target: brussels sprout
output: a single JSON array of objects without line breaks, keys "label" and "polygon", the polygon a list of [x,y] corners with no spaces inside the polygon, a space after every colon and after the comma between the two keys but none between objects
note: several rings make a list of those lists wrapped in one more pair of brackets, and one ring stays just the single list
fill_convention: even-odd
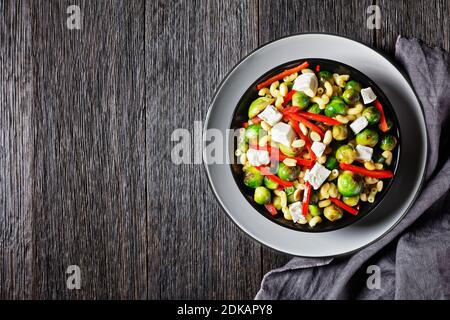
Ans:
[{"label": "brussels sprout", "polygon": [[320,209],[317,205],[308,205],[308,209],[309,213],[313,216],[320,216],[322,213]]},{"label": "brussels sprout", "polygon": [[289,157],[296,157],[298,155],[299,151],[299,149],[294,148],[286,146],[282,144],[279,144],[279,150],[285,155]]},{"label": "brussels sprout", "polygon": [[284,190],[287,195],[290,195],[294,193],[295,191],[295,187],[291,186],[293,187],[286,187]]},{"label": "brussels sprout", "polygon": [[246,153],[247,152],[249,147],[247,142],[245,140],[243,141],[239,141],[238,144],[237,148],[243,153]]},{"label": "brussels sprout", "polygon": [[325,109],[325,115],[329,117],[333,117],[339,114],[341,115],[345,115],[347,107],[343,99],[339,97],[333,97]]},{"label": "brussels sprout", "polygon": [[292,90],[293,84],[293,82],[289,81],[285,81],[287,82],[284,82],[287,86],[289,90]]},{"label": "brussels sprout", "polygon": [[311,113],[320,114],[322,111],[317,103],[315,103],[313,104],[309,107],[307,111]]},{"label": "brussels sprout", "polygon": [[287,196],[287,200],[288,204],[290,204],[296,202],[295,197],[293,192],[292,194],[288,195]]},{"label": "brussels sprout", "polygon": [[257,123],[259,124],[254,124],[249,126],[246,130],[245,135],[245,139],[246,141],[255,142],[259,140],[260,134],[262,135],[261,129],[261,124]]},{"label": "brussels sprout", "polygon": [[374,152],[372,158],[375,163],[381,163],[381,164],[385,163],[386,160],[387,159],[382,156],[382,152],[379,150],[374,150]]},{"label": "brussels sprout", "polygon": [[254,196],[254,201],[259,204],[262,205],[269,204],[271,200],[271,194],[269,190],[267,188],[260,186],[255,189]]},{"label": "brussels sprout", "polygon": [[337,159],[333,156],[328,156],[326,161],[325,163],[325,167],[330,170],[332,170],[338,168],[338,163]]},{"label": "brussels sprout", "polygon": [[357,175],[350,171],[344,171],[339,175],[337,184],[339,193],[340,193],[344,196],[350,197],[358,195],[362,191],[363,187],[363,181],[361,177],[362,176]]},{"label": "brussels sprout", "polygon": [[345,141],[339,141],[334,139],[330,145],[330,146],[332,150],[332,155],[335,155],[337,150],[342,146],[347,144],[346,143]]},{"label": "brussels sprout", "polygon": [[373,148],[378,142],[379,137],[378,132],[373,129],[369,128],[367,128],[362,131],[356,135],[356,143],[360,145],[368,146]]},{"label": "brussels sprout", "polygon": [[362,114],[368,121],[370,125],[373,125],[379,122],[380,118],[380,113],[378,109],[372,106],[371,106],[364,109]]},{"label": "brussels sprout", "polygon": [[345,103],[350,104],[354,104],[360,100],[359,92],[353,89],[350,88],[345,90],[342,96]]},{"label": "brussels sprout", "polygon": [[337,149],[336,153],[336,157],[337,161],[341,163],[350,164],[354,161],[355,161],[357,154],[355,150],[352,146],[347,144],[348,145],[343,145]]},{"label": "brussels sprout", "polygon": [[395,148],[397,143],[397,139],[392,135],[388,134],[383,137],[380,144],[380,148],[383,150],[387,151],[391,151]]},{"label": "brussels sprout", "polygon": [[251,103],[251,104],[248,111],[248,115],[249,119],[253,118],[261,112],[269,105],[274,102],[274,99],[273,99],[266,97],[259,97]]},{"label": "brussels sprout", "polygon": [[319,199],[319,192],[315,191],[311,191],[310,199],[310,203],[314,203],[312,204],[318,203]]},{"label": "brussels sprout", "polygon": [[342,124],[342,125],[333,126],[332,131],[333,138],[338,141],[342,141],[348,138],[348,129],[346,125]]},{"label": "brussels sprout", "polygon": [[343,198],[343,202],[348,205],[354,207],[352,206],[356,206],[358,204],[360,197],[361,196],[357,195],[355,196],[350,196],[352,197],[344,196]]},{"label": "brussels sprout", "polygon": [[393,123],[391,119],[387,118],[386,121],[387,122],[388,130],[389,130],[393,127]]},{"label": "brussels sprout", "polygon": [[281,197],[277,196],[276,195],[273,199],[273,203],[274,207],[278,210],[281,210],[282,208],[281,201]]},{"label": "brussels sprout", "polygon": [[237,140],[237,147],[240,152],[241,150],[241,153],[246,153],[248,149],[248,144],[246,141],[246,129],[242,128],[241,130],[240,128],[239,134]]},{"label": "brussels sprout", "polygon": [[341,219],[343,215],[343,210],[335,205],[333,204],[329,206],[325,208],[324,208],[323,212],[325,217],[330,221],[335,221]]},{"label": "brussels sprout", "polygon": [[345,90],[352,89],[358,92],[359,93],[361,91],[362,87],[360,83],[354,80],[349,80],[351,81],[348,81],[345,87]]},{"label": "brussels sprout", "polygon": [[276,182],[265,176],[263,180],[264,182],[265,187],[267,187],[269,189],[274,190],[278,188],[279,184]]},{"label": "brussels sprout", "polygon": [[333,76],[331,72],[323,70],[325,71],[319,71],[319,80],[321,84],[326,83],[324,82],[328,81],[332,83],[333,79]]},{"label": "brussels sprout", "polygon": [[297,166],[293,167],[289,167],[284,164],[285,163],[280,163],[278,168],[277,175],[282,179],[288,181],[292,181],[296,180],[299,174],[299,169]]},{"label": "brussels sprout", "polygon": [[310,97],[308,96],[303,92],[296,92],[292,97],[292,104],[293,106],[297,106],[302,110],[308,107],[310,101]]},{"label": "brussels sprout", "polygon": [[254,167],[250,167],[246,169],[244,177],[244,184],[248,187],[252,188],[256,188],[262,185],[264,177],[263,176],[259,170],[258,170]]}]

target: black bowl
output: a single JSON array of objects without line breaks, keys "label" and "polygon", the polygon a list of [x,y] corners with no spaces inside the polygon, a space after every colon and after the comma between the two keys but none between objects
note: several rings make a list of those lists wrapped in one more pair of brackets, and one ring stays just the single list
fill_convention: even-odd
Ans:
[{"label": "black bowl", "polygon": [[361,202],[360,210],[358,215],[354,216],[345,212],[342,218],[336,221],[331,222],[326,219],[321,223],[312,228],[308,225],[295,224],[291,221],[285,220],[281,212],[276,216],[272,216],[266,211],[265,207],[254,202],[253,197],[254,190],[244,185],[243,178],[242,166],[237,164],[236,157],[232,154],[235,160],[230,166],[235,181],[245,198],[256,210],[268,219],[284,227],[299,231],[308,232],[326,232],[336,230],[347,226],[359,220],[373,212],[383,200],[390,188],[396,175],[401,147],[401,138],[399,134],[399,123],[393,107],[378,86],[369,78],[357,70],[343,63],[326,59],[317,59],[311,58],[292,61],[279,66],[267,72],[261,76],[249,87],[241,98],[235,109],[230,127],[235,130],[242,127],[242,123],[248,120],[247,114],[250,103],[259,96],[256,85],[276,74],[300,64],[305,61],[308,61],[311,69],[315,69],[315,65],[320,65],[321,69],[340,74],[349,74],[350,78],[361,83],[363,87],[371,87],[377,96],[383,106],[386,117],[390,119],[393,123],[393,127],[390,132],[397,137],[398,142],[397,146],[393,152],[393,160],[390,168],[394,173],[394,177],[390,179],[383,179],[384,183],[383,190],[376,195],[375,203]]}]

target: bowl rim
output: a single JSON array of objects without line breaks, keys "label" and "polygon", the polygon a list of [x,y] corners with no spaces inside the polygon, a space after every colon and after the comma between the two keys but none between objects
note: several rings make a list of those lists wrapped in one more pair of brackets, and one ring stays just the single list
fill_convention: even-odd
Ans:
[{"label": "bowl rim", "polygon": [[[329,32],[301,32],[284,36],[265,43],[255,48],[241,58],[225,75],[219,83],[209,103],[209,105],[203,126],[203,133],[207,132],[209,120],[211,116],[213,103],[217,98],[217,96],[224,84],[233,72],[249,57],[262,48],[275,42],[304,35],[310,35],[329,36],[348,40],[371,50],[376,54],[380,56],[398,72],[407,83],[419,106],[422,118],[425,122],[425,112],[422,102],[418,97],[416,90],[412,84],[411,80],[404,69],[402,69],[396,61],[385,53],[380,50],[349,37]],[[372,240],[356,248],[341,253],[321,256],[319,257],[343,257],[351,255],[363,249],[368,247],[382,239],[388,234],[402,221],[417,199],[424,185],[429,157],[425,157],[424,162],[424,169],[422,173],[415,193],[411,199],[410,203],[406,207],[404,211],[392,225]],[[217,193],[210,176],[206,156],[203,153],[203,170],[206,175],[208,184],[220,206],[232,223],[240,229],[244,231],[244,234],[258,243],[274,251],[299,257],[304,257],[309,258],[310,256],[291,253],[285,251],[274,247],[264,242],[242,228],[238,222],[233,219]],[[424,133],[426,143],[424,144],[425,152],[428,153],[429,147],[429,135],[425,125],[425,129]],[[202,147],[204,151],[206,146],[206,142],[204,141]]]},{"label": "bowl rim", "polygon": [[[320,58],[301,58],[296,60],[292,60],[279,65],[267,71],[254,81],[245,91],[234,108],[233,115],[227,128],[237,130],[233,125],[235,121],[239,107],[246,96],[257,84],[287,68],[290,68],[302,62],[307,61],[313,65],[317,64],[326,63],[347,69],[359,78],[357,81],[364,82],[364,87],[367,85],[373,88],[379,98],[384,101],[383,106],[387,106],[390,114],[392,114],[397,141],[397,147],[395,153],[395,162],[392,170],[394,175],[393,178],[383,180],[383,181],[390,180],[385,185],[380,195],[375,202],[367,206],[367,209],[355,216],[350,216],[344,221],[334,226],[334,222],[327,221],[325,228],[310,227],[308,224],[302,225],[289,221],[279,220],[267,213],[263,206],[258,205],[247,197],[248,190],[243,185],[241,176],[233,168],[233,163],[228,164],[235,182],[246,201],[248,201],[253,208],[266,218],[272,222],[289,229],[300,232],[322,233],[335,231],[349,226],[363,219],[373,213],[382,203],[392,186],[397,176],[397,171],[401,157],[402,141],[400,133],[400,124],[395,109],[387,97],[377,84],[369,77],[357,69],[349,65],[336,60]],[[234,150],[228,150],[230,157],[236,158],[234,154]],[[344,212],[344,215],[350,215]]]}]

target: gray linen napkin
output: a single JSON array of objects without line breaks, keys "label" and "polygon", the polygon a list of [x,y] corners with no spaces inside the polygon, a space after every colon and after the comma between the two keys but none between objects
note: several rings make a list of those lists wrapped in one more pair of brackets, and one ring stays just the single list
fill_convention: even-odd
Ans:
[{"label": "gray linen napkin", "polygon": [[[311,259],[307,258],[294,258],[283,267],[269,272],[264,277],[256,299],[444,299],[450,299],[450,117],[450,58],[449,53],[437,48],[428,47],[417,40],[398,37],[396,45],[396,59],[407,72],[419,98],[423,104],[428,131],[430,147],[425,184],[419,197],[404,219],[387,235],[377,242],[351,256],[340,258]],[[380,289],[369,289],[366,284],[368,276],[366,268],[370,265],[380,266],[381,275]]]}]

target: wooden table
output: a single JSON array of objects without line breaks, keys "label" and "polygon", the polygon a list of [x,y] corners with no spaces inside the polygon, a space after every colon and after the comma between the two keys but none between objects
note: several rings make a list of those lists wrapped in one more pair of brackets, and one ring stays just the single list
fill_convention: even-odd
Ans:
[{"label": "wooden table", "polygon": [[[78,299],[123,298],[149,299],[188,298],[253,298],[265,272],[286,263],[291,257],[272,251],[251,240],[228,219],[211,193],[202,165],[174,165],[171,161],[171,134],[175,128],[194,129],[194,121],[202,121],[205,117],[210,99],[222,78],[243,57],[258,46],[286,35],[311,31],[330,32],[350,37],[393,55],[396,38],[400,34],[422,38],[427,43],[450,49],[450,0],[420,1],[355,0],[299,1],[280,0],[148,1],[99,1],[65,0],[61,1],[1,0],[0,5],[0,298],[74,298]],[[82,30],[70,30],[66,27],[67,7],[72,4],[79,5],[82,13]],[[381,6],[381,30],[366,29],[366,8],[373,4]],[[66,285],[68,265],[79,265],[81,272],[82,286],[80,290],[68,290]]]}]

